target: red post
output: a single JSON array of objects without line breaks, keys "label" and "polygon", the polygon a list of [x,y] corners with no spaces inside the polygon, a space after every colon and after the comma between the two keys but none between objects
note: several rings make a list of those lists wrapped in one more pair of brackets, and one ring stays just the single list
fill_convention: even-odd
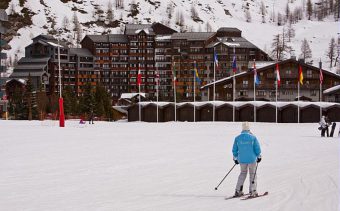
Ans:
[{"label": "red post", "polygon": [[59,123],[60,127],[64,127],[65,125],[65,118],[64,113],[63,102],[63,98],[59,98]]}]

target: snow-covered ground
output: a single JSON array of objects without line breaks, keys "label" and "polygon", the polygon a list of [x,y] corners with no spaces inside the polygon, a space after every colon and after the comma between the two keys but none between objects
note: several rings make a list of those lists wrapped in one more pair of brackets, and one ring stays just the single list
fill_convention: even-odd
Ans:
[{"label": "snow-covered ground", "polygon": [[[340,137],[328,138],[321,138],[316,124],[295,124],[251,123],[251,130],[257,135],[262,147],[263,159],[258,168],[258,192],[270,191],[266,197],[244,201],[238,199],[224,200],[225,197],[233,194],[239,170],[238,165],[217,190],[213,190],[233,165],[231,150],[233,139],[240,131],[241,123],[212,122],[200,123],[154,123],[100,122],[80,128],[76,121],[66,121],[66,128],[59,128],[57,123],[33,121],[8,121],[0,120],[0,210],[111,210],[127,211],[142,210],[211,211],[216,210],[269,211],[332,211],[339,210],[339,147]],[[246,191],[248,188],[248,178],[245,184]]]}]

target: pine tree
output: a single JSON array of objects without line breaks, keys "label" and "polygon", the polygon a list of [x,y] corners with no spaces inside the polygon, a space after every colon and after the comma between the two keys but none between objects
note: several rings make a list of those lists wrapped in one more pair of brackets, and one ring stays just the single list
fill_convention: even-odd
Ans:
[{"label": "pine tree", "polygon": [[94,109],[95,104],[93,91],[92,86],[90,83],[87,83],[84,87],[84,91],[83,95],[80,99],[80,104],[81,110],[83,113],[90,114]]},{"label": "pine tree", "polygon": [[312,59],[312,52],[309,45],[308,40],[307,42],[306,38],[302,41],[301,48],[301,53],[300,58],[302,58],[305,62],[305,63],[310,64],[314,63],[309,59]]},{"label": "pine tree", "polygon": [[76,115],[78,114],[78,110],[77,97],[75,93],[75,89],[74,91],[71,86],[66,86],[63,91],[64,105],[64,111],[65,115]]},{"label": "pine tree", "polygon": [[36,95],[37,100],[37,108],[39,116],[39,120],[43,120],[44,114],[46,113],[47,103],[48,105],[48,100],[45,89],[44,88],[41,83],[39,90]]},{"label": "pine tree", "polygon": [[27,116],[28,120],[32,121],[32,107],[33,107],[32,103],[33,87],[31,80],[31,76],[29,73],[28,79],[26,83],[25,96],[25,105],[27,108]]},{"label": "pine tree", "polygon": [[333,61],[336,55],[335,56],[336,50],[336,43],[334,38],[332,38],[329,44],[329,47],[326,53],[327,56],[330,60],[330,67],[331,69],[333,65]]}]

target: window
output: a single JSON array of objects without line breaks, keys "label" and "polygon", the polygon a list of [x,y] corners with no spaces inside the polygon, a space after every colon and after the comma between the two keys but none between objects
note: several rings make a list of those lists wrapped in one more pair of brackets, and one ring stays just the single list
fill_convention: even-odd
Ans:
[{"label": "window", "polygon": [[317,96],[317,91],[315,90],[310,90],[310,96]]},{"label": "window", "polygon": [[312,71],[313,70],[307,70],[306,74],[307,78],[312,78],[312,74],[313,76]]},{"label": "window", "polygon": [[243,80],[243,84],[242,82],[243,87],[246,87],[244,88],[248,87],[248,80]]},{"label": "window", "polygon": [[240,90],[239,92],[239,96],[248,96],[248,91],[246,90]]}]

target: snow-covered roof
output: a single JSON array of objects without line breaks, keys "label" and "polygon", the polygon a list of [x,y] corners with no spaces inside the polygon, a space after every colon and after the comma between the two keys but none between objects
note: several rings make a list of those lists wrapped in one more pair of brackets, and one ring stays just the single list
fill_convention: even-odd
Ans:
[{"label": "snow-covered roof", "polygon": [[[213,83],[217,83],[216,84],[224,81],[231,80],[234,76],[228,76],[230,77],[223,78],[216,81],[217,82],[212,82],[205,85],[200,88],[203,89],[209,86],[215,84]],[[247,72],[242,72],[240,73],[236,74],[235,73],[235,77],[247,74]]]},{"label": "snow-covered roof", "polygon": [[329,94],[336,91],[340,90],[340,85],[339,85],[332,87],[323,91],[324,94]]},{"label": "snow-covered roof", "polygon": [[59,45],[55,43],[47,41],[48,44],[52,46],[57,47],[63,48],[63,46],[61,45]]},{"label": "snow-covered roof", "polygon": [[130,99],[138,95],[139,94],[143,97],[145,98],[146,94],[145,96],[145,93],[122,93],[120,98],[123,99]]},{"label": "snow-covered roof", "polygon": [[[199,102],[184,102],[178,103],[177,102],[176,107],[181,107],[187,104],[198,107],[199,108],[208,104],[214,105],[218,107],[226,105],[238,107],[241,107],[246,105],[250,105],[254,106],[258,108],[263,106],[268,105],[275,107],[282,108],[289,105],[293,105],[302,108],[310,106],[315,106],[323,108],[327,108],[331,106],[337,105],[340,106],[340,104],[338,103],[326,102],[317,102],[295,101],[281,101],[277,102],[271,101],[233,101],[201,101]],[[139,104],[143,107],[144,107],[150,104],[158,105],[159,107],[163,107],[170,104],[174,105],[174,102],[155,102],[149,101],[151,102],[142,102]]]}]

